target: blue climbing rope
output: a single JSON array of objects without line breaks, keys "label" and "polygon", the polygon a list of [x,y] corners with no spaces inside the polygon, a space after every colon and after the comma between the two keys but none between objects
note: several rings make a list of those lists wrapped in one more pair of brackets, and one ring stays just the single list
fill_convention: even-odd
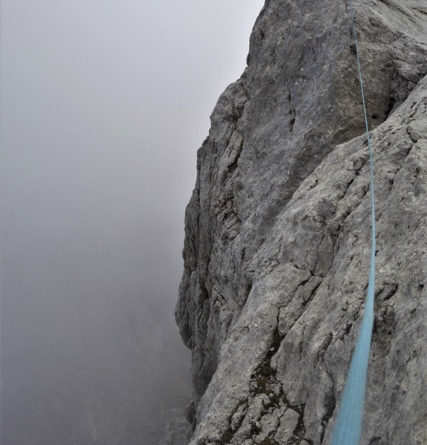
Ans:
[{"label": "blue climbing rope", "polygon": [[362,99],[364,117],[369,151],[370,179],[371,217],[371,244],[370,269],[367,296],[365,302],[364,314],[356,344],[353,354],[334,429],[332,437],[331,445],[359,445],[361,433],[365,398],[368,365],[374,317],[375,262],[376,246],[375,205],[374,172],[373,152],[368,123],[361,65],[359,55],[355,19],[355,13],[350,1],[350,9],[352,16],[352,29],[355,45],[360,87]]}]

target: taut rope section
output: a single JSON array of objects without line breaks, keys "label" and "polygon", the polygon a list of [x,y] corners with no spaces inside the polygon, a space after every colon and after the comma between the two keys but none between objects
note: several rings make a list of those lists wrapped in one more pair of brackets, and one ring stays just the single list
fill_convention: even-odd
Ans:
[{"label": "taut rope section", "polygon": [[331,445],[359,445],[362,425],[367,377],[367,373],[374,317],[375,260],[376,250],[375,200],[373,152],[368,123],[361,65],[359,55],[354,10],[350,3],[350,8],[352,15],[352,29],[356,50],[356,55],[366,131],[369,150],[371,214],[371,247],[369,280],[363,318],[351,362],[332,437]]}]

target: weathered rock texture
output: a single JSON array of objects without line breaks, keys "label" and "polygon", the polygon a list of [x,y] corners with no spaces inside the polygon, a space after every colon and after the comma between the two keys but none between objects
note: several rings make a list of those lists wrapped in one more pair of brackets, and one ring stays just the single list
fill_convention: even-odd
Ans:
[{"label": "weathered rock texture", "polygon": [[[186,212],[185,267],[175,316],[185,343],[192,350],[194,394],[194,430],[190,445],[251,444],[327,444],[362,313],[368,278],[370,237],[368,149],[365,136],[349,7],[345,0],[267,0],[252,33],[247,67],[241,78],[224,91],[211,117],[211,131],[198,153],[196,186]],[[354,0],[361,58],[375,154],[378,252],[377,259],[376,316],[371,356],[363,444],[402,445],[427,443],[427,405],[426,298],[427,126],[427,6],[426,0]]]}]

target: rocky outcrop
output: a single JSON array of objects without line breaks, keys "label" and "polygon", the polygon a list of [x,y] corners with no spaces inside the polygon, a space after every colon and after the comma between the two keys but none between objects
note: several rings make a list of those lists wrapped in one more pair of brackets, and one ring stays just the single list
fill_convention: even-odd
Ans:
[{"label": "rocky outcrop", "polygon": [[[368,278],[369,254],[369,185],[368,156],[351,29],[351,17],[348,2],[335,0],[267,0],[253,30],[247,67],[241,78],[224,91],[211,117],[211,131],[198,153],[196,186],[186,212],[185,267],[175,314],[185,344],[191,348],[194,392],[192,445],[248,444],[327,444],[362,313]],[[363,444],[426,444],[426,305],[425,292],[426,258],[427,76],[427,6],[424,0],[353,1],[375,154],[377,198],[377,265],[376,316],[370,367]]]}]

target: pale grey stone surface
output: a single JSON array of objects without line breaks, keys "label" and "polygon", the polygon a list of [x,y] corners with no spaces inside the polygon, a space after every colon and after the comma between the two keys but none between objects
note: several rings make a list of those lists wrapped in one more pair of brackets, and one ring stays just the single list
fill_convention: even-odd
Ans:
[{"label": "pale grey stone surface", "polygon": [[[190,445],[246,444],[327,444],[363,308],[368,276],[370,238],[368,155],[347,2],[330,0],[269,0],[253,28],[248,66],[241,79],[226,89],[212,115],[212,128],[198,155],[196,187],[186,212],[185,268],[175,315],[185,342],[192,350],[195,415],[195,428]],[[363,444],[427,444],[426,360],[426,258],[427,76],[427,6],[425,1],[354,1],[370,121],[375,152],[377,199],[377,298]]]}]

